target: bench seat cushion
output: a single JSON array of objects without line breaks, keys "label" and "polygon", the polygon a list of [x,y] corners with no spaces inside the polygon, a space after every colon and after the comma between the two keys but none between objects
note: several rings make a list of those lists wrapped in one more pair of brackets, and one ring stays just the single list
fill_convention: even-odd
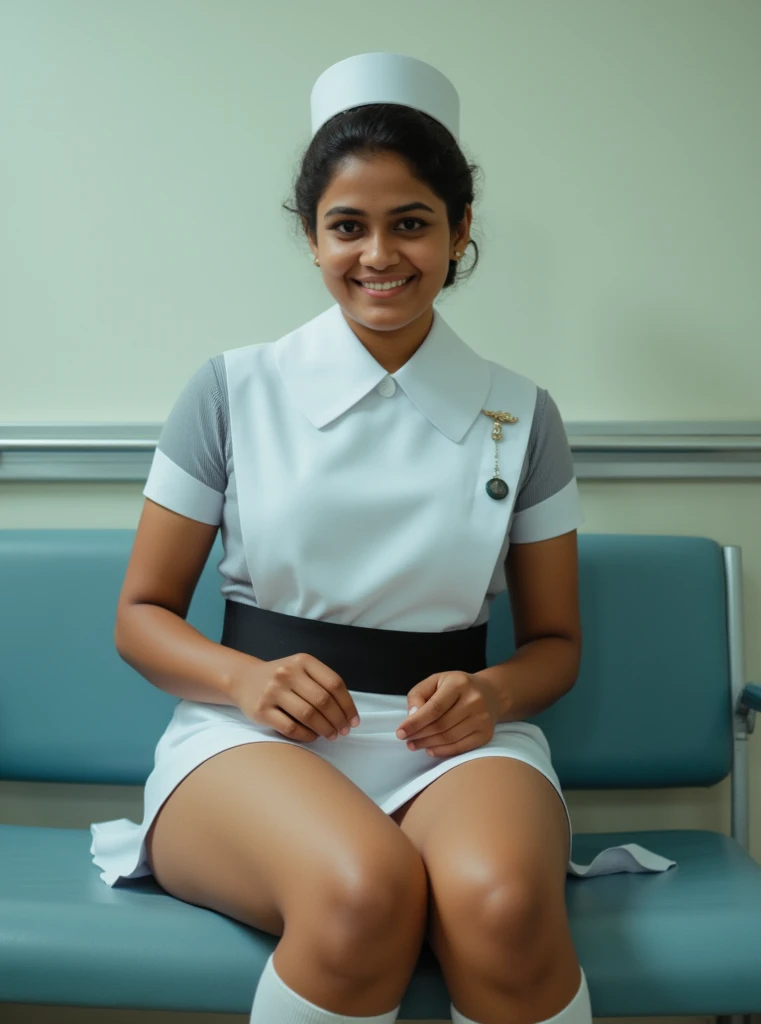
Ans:
[{"label": "bench seat cushion", "polygon": [[[103,884],[89,854],[89,830],[0,825],[0,1002],[249,1013],[258,976],[278,940],[217,913],[172,899],[149,877],[112,888]],[[574,942],[588,979],[595,1016],[627,1016],[749,1013],[761,1010],[761,868],[730,837],[707,831],[653,831],[574,836],[573,859],[586,864],[604,847],[635,842],[677,861],[679,865],[662,874],[618,875],[582,880],[567,878],[567,897]],[[401,1018],[426,1019],[449,1016],[449,998],[437,965],[427,945],[402,1004]]]}]

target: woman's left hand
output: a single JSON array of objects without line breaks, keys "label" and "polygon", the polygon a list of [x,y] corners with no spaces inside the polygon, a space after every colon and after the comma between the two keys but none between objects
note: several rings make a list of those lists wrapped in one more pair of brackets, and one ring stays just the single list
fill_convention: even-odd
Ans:
[{"label": "woman's left hand", "polygon": [[432,756],[444,757],[469,751],[478,748],[491,740],[500,715],[500,701],[492,685],[474,675],[459,671],[431,675],[414,686],[408,693],[408,708],[418,707],[416,712],[410,714],[397,731],[396,735],[407,742],[408,749],[424,749]]}]

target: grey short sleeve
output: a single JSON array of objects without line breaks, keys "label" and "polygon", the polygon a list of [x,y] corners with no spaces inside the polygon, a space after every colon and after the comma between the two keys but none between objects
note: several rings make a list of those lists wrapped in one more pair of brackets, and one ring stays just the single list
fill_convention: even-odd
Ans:
[{"label": "grey short sleeve", "polygon": [[576,529],[583,521],[576,482],[572,452],[558,407],[546,390],[539,388],[536,405],[510,531],[511,542],[525,543],[549,538]]},{"label": "grey short sleeve", "polygon": [[225,446],[229,423],[229,411],[224,372],[224,357],[218,356],[207,361],[190,379],[176,401],[163,427],[157,447],[179,467],[199,481],[219,492],[224,493],[226,482]]},{"label": "grey short sleeve", "polygon": [[191,377],[176,400],[162,429],[144,493],[146,497],[179,513],[206,523],[219,524],[227,481],[227,458],[229,439],[229,412],[224,357],[220,355],[208,360]]},{"label": "grey short sleeve", "polygon": [[516,513],[524,511],[551,496],[568,484],[574,476],[574,465],[564,426],[557,405],[545,389],[539,388],[537,396],[537,402],[528,443],[527,458],[523,468],[523,476],[515,506]]}]

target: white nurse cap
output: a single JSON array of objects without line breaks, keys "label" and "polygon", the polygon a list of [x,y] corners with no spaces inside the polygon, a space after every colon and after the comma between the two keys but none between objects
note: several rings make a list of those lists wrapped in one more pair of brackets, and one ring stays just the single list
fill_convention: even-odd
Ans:
[{"label": "white nurse cap", "polygon": [[321,74],[314,85],[311,94],[312,136],[328,120],[337,113],[362,105],[374,103],[393,103],[405,105],[427,113],[445,126],[455,138],[459,139],[459,96],[453,84],[439,71],[431,65],[409,56],[382,52],[356,55],[334,64]]}]

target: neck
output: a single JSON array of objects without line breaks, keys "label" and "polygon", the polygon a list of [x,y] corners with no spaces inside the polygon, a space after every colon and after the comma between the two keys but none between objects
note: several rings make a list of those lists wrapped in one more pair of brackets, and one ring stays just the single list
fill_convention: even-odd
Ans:
[{"label": "neck", "polygon": [[342,310],[345,319],[353,332],[377,362],[390,374],[394,373],[412,357],[428,335],[433,322],[433,307],[430,307],[425,313],[402,328],[385,331],[375,331],[353,320]]}]

